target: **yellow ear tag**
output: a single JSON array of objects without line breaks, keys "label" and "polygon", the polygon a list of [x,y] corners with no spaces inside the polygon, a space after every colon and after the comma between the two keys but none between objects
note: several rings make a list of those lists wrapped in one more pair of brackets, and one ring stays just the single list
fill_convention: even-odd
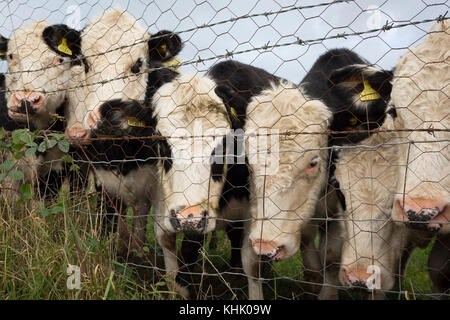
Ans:
[{"label": "yellow ear tag", "polygon": [[67,44],[67,40],[66,38],[62,38],[62,40],[61,44],[57,47],[60,52],[70,55],[72,55],[72,51],[70,49]]},{"label": "yellow ear tag", "polygon": [[167,50],[167,46],[166,44],[162,44],[160,47],[160,49],[164,56],[166,55]]},{"label": "yellow ear tag", "polygon": [[135,118],[128,118],[128,125],[132,127],[146,127],[144,122],[142,122],[138,120]]},{"label": "yellow ear tag", "polygon": [[358,121],[357,118],[353,117],[349,119],[350,126],[351,125],[353,126],[356,125]]},{"label": "yellow ear tag", "polygon": [[380,99],[381,97],[378,92],[373,89],[368,81],[369,80],[364,80],[363,83],[364,84],[364,88],[360,95],[360,100],[363,101],[370,101]]},{"label": "yellow ear tag", "polygon": [[179,64],[181,61],[181,59],[171,59],[171,60],[164,62],[163,63],[164,66],[169,68],[170,69],[174,70],[175,72],[179,72],[180,68]]},{"label": "yellow ear tag", "polygon": [[0,52],[0,56],[3,56],[7,53],[4,52]]},{"label": "yellow ear tag", "polygon": [[231,106],[230,110],[232,114],[232,115],[235,119],[235,120],[239,121],[239,120],[236,110],[232,107]]}]

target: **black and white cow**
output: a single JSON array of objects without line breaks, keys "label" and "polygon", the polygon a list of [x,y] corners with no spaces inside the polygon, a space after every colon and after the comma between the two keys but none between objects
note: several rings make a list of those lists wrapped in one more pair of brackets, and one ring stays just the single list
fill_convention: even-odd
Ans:
[{"label": "black and white cow", "polygon": [[[108,140],[101,137],[146,136],[150,127],[153,131],[154,121],[145,113],[127,118],[127,112],[131,112],[130,116],[136,113],[134,107],[144,100],[146,95],[171,79],[171,70],[152,73],[146,71],[156,56],[159,63],[172,59],[182,48],[181,40],[166,30],[150,36],[136,18],[117,7],[93,18],[83,30],[82,37],[83,52],[90,67],[87,79],[88,92],[84,101],[74,112],[77,123],[72,126],[68,134],[88,155],[93,165],[97,183],[97,189],[105,191],[107,214],[120,214],[118,221],[119,241],[119,254],[124,257],[134,250],[140,250],[145,240],[147,223],[151,202],[155,197],[156,173],[155,160],[157,155],[154,141],[150,139],[118,140]],[[130,235],[125,219],[126,206],[133,208],[133,229]]]},{"label": "black and white cow", "polygon": [[[396,66],[392,79],[386,78],[392,85],[392,92],[387,96],[377,90],[371,93],[371,100],[390,104],[385,117],[379,124],[381,130],[358,143],[353,148],[343,149],[339,152],[335,174],[345,198],[346,210],[343,217],[343,243],[339,278],[341,283],[347,286],[368,289],[375,298],[382,298],[384,291],[392,289],[396,282],[402,281],[411,252],[417,247],[425,247],[433,237],[433,232],[440,233],[429,259],[430,273],[436,293],[448,291],[448,271],[446,258],[448,247],[446,233],[448,222],[448,187],[445,179],[448,169],[447,145],[448,133],[438,132],[431,134],[421,131],[408,131],[408,129],[425,129],[432,123],[434,127],[446,127],[444,114],[448,113],[448,99],[444,83],[448,83],[448,66],[445,61],[448,50],[443,44],[448,44],[448,22],[444,22],[438,30],[430,34],[426,41],[403,56]],[[338,84],[356,75],[364,75],[366,71],[381,75],[391,72],[353,64],[336,71],[330,75],[331,82]],[[364,88],[358,98],[363,97]],[[396,129],[407,130],[394,132]]]},{"label": "black and white cow", "polygon": [[[221,153],[220,148],[226,140],[222,137],[232,129],[226,108],[214,91],[215,83],[211,78],[194,75],[181,75],[165,67],[156,58],[150,60],[149,67],[156,69],[148,73],[148,90],[142,111],[137,110],[137,102],[111,101],[100,106],[98,120],[93,131],[97,134],[106,134],[110,127],[119,128],[114,131],[127,136],[137,134],[141,137],[144,132],[137,132],[127,119],[132,118],[132,123],[139,123],[147,136],[162,135],[168,140],[153,140],[153,145],[159,159],[155,167],[158,171],[158,178],[153,179],[153,190],[147,198],[153,200],[156,237],[163,249],[166,271],[173,276],[175,289],[185,296],[189,295],[185,271],[196,261],[199,248],[208,232],[226,227],[228,220],[246,220],[247,196],[245,189],[245,181],[239,182],[241,178],[247,176],[239,173],[236,165],[233,178],[228,179],[228,165],[226,157]],[[175,234],[185,233],[182,251],[185,265],[179,270],[176,252]],[[165,42],[167,47],[171,47],[168,41],[181,43],[179,37],[173,36],[149,42],[150,50],[160,48]],[[191,135],[218,135],[209,139],[194,139]],[[241,245],[238,240],[232,246],[237,247]],[[228,190],[224,187],[227,181],[229,183]],[[245,162],[241,165],[244,171],[246,167]],[[149,147],[152,142],[146,142]]]},{"label": "black and white cow", "polygon": [[[77,96],[71,91],[66,88],[81,84],[84,80],[87,66],[81,55],[80,44],[81,40],[79,32],[61,24],[55,25],[49,25],[44,21],[30,23],[20,28],[11,35],[12,40],[2,37],[0,41],[0,58],[7,60],[8,70],[5,76],[7,115],[15,121],[23,123],[23,126],[7,125],[6,130],[12,130],[25,126],[31,129],[48,130],[64,133],[66,126],[72,122],[71,112],[79,102]],[[55,147],[45,152],[38,152],[34,155],[20,160],[17,164],[25,174],[24,182],[37,186],[42,190],[48,190],[50,194],[57,192],[64,176],[72,176],[61,159],[63,152]],[[7,199],[15,199],[20,182],[5,180],[12,192],[4,194]]]},{"label": "black and white cow", "polygon": [[[282,132],[301,132],[289,139],[288,137],[278,142],[278,149],[272,150],[266,146],[254,149],[257,153],[280,152],[279,167],[273,172],[268,173],[268,163],[250,163],[251,209],[253,221],[246,239],[252,244],[253,252],[247,253],[246,259],[250,259],[257,264],[254,254],[274,260],[287,259],[297,252],[302,237],[302,254],[308,266],[321,271],[321,263],[313,244],[314,238],[313,226],[306,221],[317,211],[315,218],[327,218],[326,213],[316,209],[316,204],[324,195],[326,189],[333,189],[339,185],[334,182],[329,188],[327,182],[334,169],[327,167],[331,157],[326,151],[327,147],[358,142],[367,137],[367,133],[355,131],[355,129],[366,130],[376,128],[386,115],[386,101],[371,101],[367,103],[355,103],[354,92],[365,87],[361,74],[350,75],[353,82],[335,86],[331,85],[328,76],[335,70],[353,63],[365,64],[369,70],[368,63],[349,50],[337,49],[328,52],[320,57],[299,87],[273,76],[262,70],[231,61],[223,62],[217,66],[221,73],[214,73],[222,83],[215,91],[223,100],[229,110],[234,109],[238,115],[245,114],[239,118],[247,135],[262,129],[277,129]],[[385,95],[389,95],[389,78],[393,75],[388,72],[368,72],[363,76],[377,89]],[[338,202],[338,195],[330,192],[328,199],[334,198],[333,211],[339,212],[343,197]],[[252,278],[258,279],[257,267],[252,267]],[[307,132],[301,135],[302,131],[317,131],[314,140]],[[254,96],[248,94],[248,87],[257,89]],[[247,72],[238,73],[245,66]],[[308,165],[308,154],[313,154]],[[327,129],[333,130],[328,137]],[[337,252],[336,257],[341,258]]]}]

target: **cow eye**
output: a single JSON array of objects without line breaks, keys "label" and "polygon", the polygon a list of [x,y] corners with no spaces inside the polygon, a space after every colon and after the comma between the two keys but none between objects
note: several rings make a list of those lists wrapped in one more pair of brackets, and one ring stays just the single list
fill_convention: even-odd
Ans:
[{"label": "cow eye", "polygon": [[310,162],[308,166],[309,168],[313,168],[316,167],[319,162],[319,158],[320,160],[319,155],[318,157],[317,155],[313,157]]},{"label": "cow eye", "polygon": [[8,56],[10,60],[13,60],[13,55],[11,52]]},{"label": "cow eye", "polygon": [[63,61],[65,61],[63,57],[58,56],[58,57],[55,58],[54,63],[55,65],[59,65],[63,63],[65,62]]},{"label": "cow eye", "polygon": [[140,57],[136,62],[131,68],[131,72],[135,74],[139,73],[141,69],[142,65],[142,60]]}]

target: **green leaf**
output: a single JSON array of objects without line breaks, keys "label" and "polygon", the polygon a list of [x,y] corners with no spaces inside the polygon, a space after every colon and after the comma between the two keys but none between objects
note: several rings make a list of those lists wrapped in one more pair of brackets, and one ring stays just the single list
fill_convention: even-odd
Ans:
[{"label": "green leaf", "polygon": [[79,170],[80,167],[76,164],[72,164],[69,169],[70,171]]},{"label": "green leaf", "polygon": [[22,184],[20,188],[20,192],[22,193],[24,199],[27,200],[31,199],[33,195],[30,184]]},{"label": "green leaf", "polygon": [[24,175],[22,171],[16,170],[12,170],[8,172],[8,175],[11,179],[16,180],[20,180],[24,179]]},{"label": "green leaf", "polygon": [[27,129],[19,129],[12,132],[13,143],[15,144],[24,143],[29,143],[33,142],[34,138],[34,134],[32,133]]},{"label": "green leaf", "polygon": [[66,163],[71,163],[73,162],[73,158],[68,154],[64,154],[61,158],[61,160],[62,160]]},{"label": "green leaf", "polygon": [[0,181],[2,181],[6,178],[7,174],[7,172],[2,172],[4,173],[0,173]]},{"label": "green leaf", "polygon": [[33,142],[26,143],[26,146],[29,147],[37,147],[38,146],[37,143]]},{"label": "green leaf", "polygon": [[45,140],[43,141],[39,144],[37,151],[38,150],[40,152],[45,152],[47,149],[47,141]]},{"label": "green leaf", "polygon": [[6,131],[2,126],[0,129],[0,140],[4,138],[6,135]]},{"label": "green leaf", "polygon": [[58,142],[58,146],[61,151],[66,153],[68,152],[70,147],[70,143],[66,140],[62,140]]},{"label": "green leaf", "polygon": [[28,157],[35,154],[37,149],[36,147],[31,147],[33,148],[28,148],[25,152],[25,157]]},{"label": "green leaf", "polygon": [[2,163],[0,165],[0,169],[5,170],[3,171],[8,171],[12,169],[15,164],[15,161],[11,159],[7,159],[9,160],[6,160]]},{"label": "green leaf", "polygon": [[13,146],[13,150],[19,151],[23,149],[25,145],[26,144],[20,143],[15,144]]},{"label": "green leaf", "polygon": [[47,140],[47,149],[50,149],[54,147],[57,143],[57,141],[55,140]]},{"label": "green leaf", "polygon": [[65,137],[65,133],[50,133],[49,135],[50,137],[54,137],[56,140],[60,140],[64,138]]}]

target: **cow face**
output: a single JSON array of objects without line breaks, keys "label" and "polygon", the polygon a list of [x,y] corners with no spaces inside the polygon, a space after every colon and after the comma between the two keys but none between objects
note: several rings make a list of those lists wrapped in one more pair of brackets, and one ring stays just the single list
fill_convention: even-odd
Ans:
[{"label": "cow face", "polygon": [[[442,232],[450,232],[450,208],[450,149],[448,141],[450,136],[448,131],[417,131],[402,133],[403,141],[410,142],[400,146],[403,157],[403,164],[399,169],[399,184],[393,210],[393,218],[407,223],[407,225],[416,228]],[[450,105],[449,101],[450,89],[448,85],[450,81],[450,68],[448,64],[448,53],[450,49],[449,20],[445,21],[436,25],[433,31],[424,42],[401,58],[396,67],[391,98],[391,103],[394,107],[398,116],[394,126],[399,129],[446,129],[450,128],[450,119],[449,115]]]},{"label": "cow face", "polygon": [[112,9],[95,19],[85,28],[83,36],[83,45],[86,49],[84,53],[92,67],[87,80],[89,84],[88,93],[85,104],[76,112],[79,125],[75,127],[89,131],[96,128],[100,117],[100,106],[111,100],[144,100],[148,86],[149,76],[148,69],[154,59],[160,62],[170,59],[181,50],[181,42],[180,38],[167,31],[162,31],[150,37],[146,30],[140,26],[137,20],[130,15],[117,9]]},{"label": "cow face", "polygon": [[225,107],[214,91],[215,84],[210,78],[191,75],[179,76],[172,81],[164,85],[156,92],[152,103],[157,121],[156,129],[157,133],[167,138],[166,142],[160,145],[158,166],[161,184],[160,189],[162,202],[160,213],[163,220],[161,225],[166,231],[173,232],[205,233],[215,229],[216,221],[220,214],[219,202],[226,175],[226,157],[224,157],[223,136],[230,132],[230,125]]},{"label": "cow face", "polygon": [[[327,154],[327,138],[326,131],[332,116],[324,104],[317,100],[309,100],[294,86],[286,82],[282,82],[252,99],[248,107],[245,132],[249,137],[247,145],[247,152],[250,170],[251,225],[249,239],[256,254],[275,260],[286,259],[296,253],[299,247],[302,227],[313,214],[318,197],[326,178]],[[295,134],[282,134],[287,132],[295,132]],[[250,137],[255,133],[255,138]]]},{"label": "cow face", "polygon": [[8,70],[6,74],[7,100],[8,113],[10,117],[18,121],[31,122],[40,129],[46,127],[58,108],[69,98],[70,92],[65,89],[83,81],[85,74],[85,65],[82,58],[80,45],[81,41],[79,32],[64,25],[48,25],[44,22],[40,21],[21,28],[11,35],[11,40],[1,37],[0,44],[0,57],[8,61]]},{"label": "cow face", "polygon": [[[400,162],[399,145],[386,145],[385,142],[394,142],[395,133],[388,132],[374,134],[360,143],[374,147],[369,149],[361,148],[350,148],[341,150],[338,154],[338,160],[336,164],[335,176],[340,185],[340,189],[344,196],[346,211],[340,219],[343,226],[343,244],[341,258],[340,280],[343,285],[354,288],[365,289],[373,292],[377,290],[391,290],[395,282],[394,274],[399,274],[398,266],[405,243],[407,237],[399,226],[392,222],[390,214],[398,181],[398,172],[397,167]],[[393,128],[393,118],[388,115],[381,129]]]},{"label": "cow face", "polygon": [[376,129],[383,124],[386,117],[387,104],[391,91],[392,72],[378,69],[362,64],[354,64],[336,70],[331,73],[328,82],[329,90],[328,97],[332,100],[327,102],[331,104],[335,116],[330,126],[330,130],[334,131],[330,136],[332,145],[343,145],[351,143],[356,143],[364,139],[368,138],[371,134],[370,130]]}]

